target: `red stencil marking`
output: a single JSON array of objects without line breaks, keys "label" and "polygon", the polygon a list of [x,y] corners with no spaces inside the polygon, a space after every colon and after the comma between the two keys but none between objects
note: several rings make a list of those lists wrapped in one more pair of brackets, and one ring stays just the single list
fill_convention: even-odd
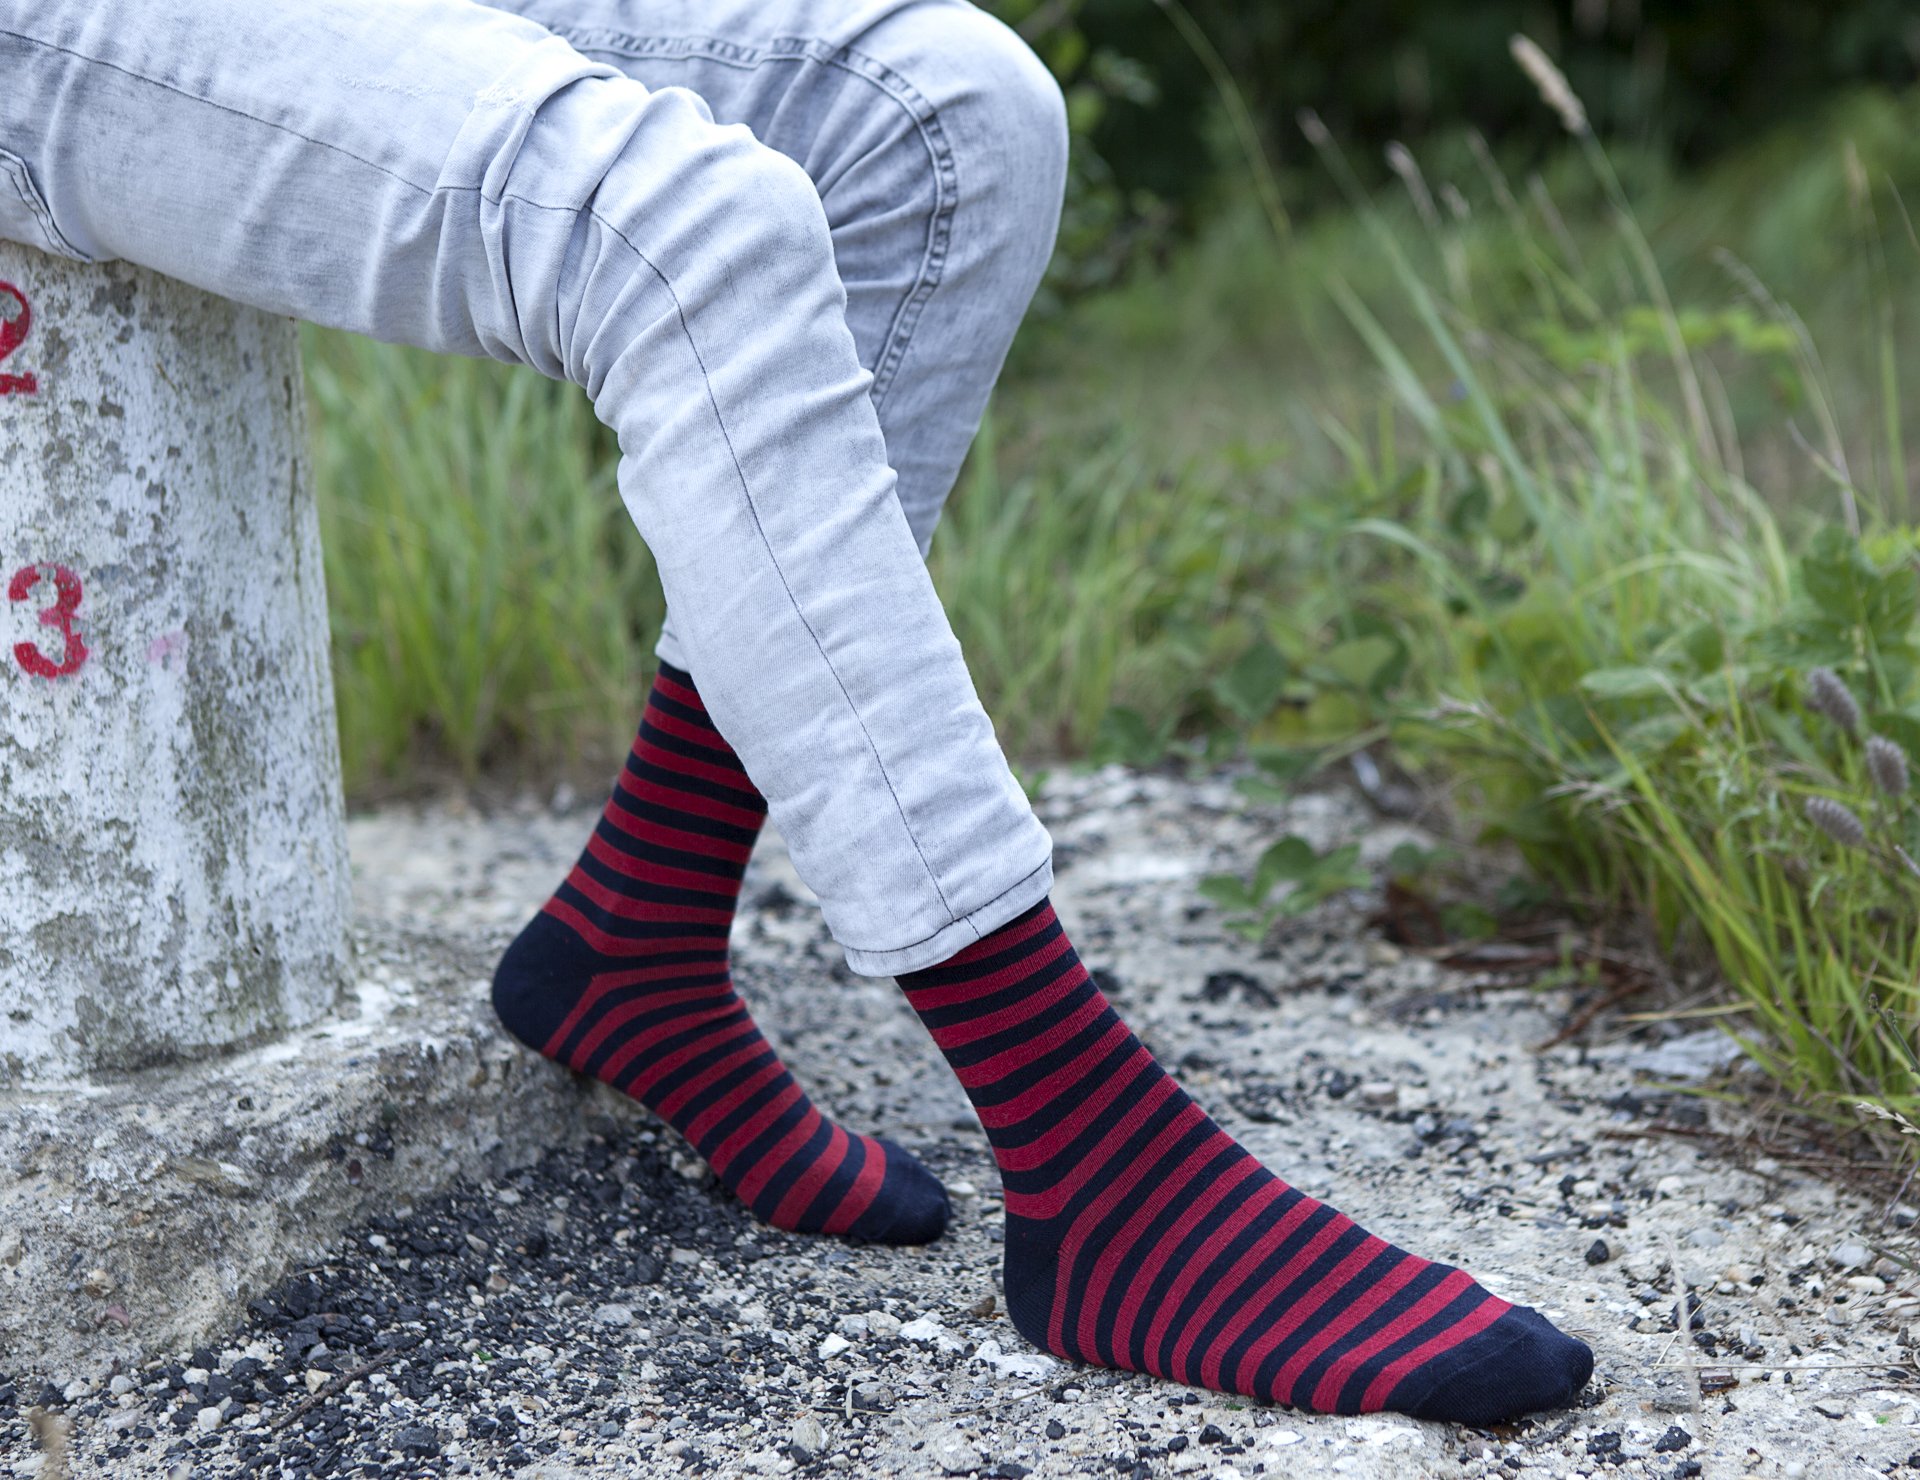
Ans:
[{"label": "red stencil marking", "polygon": [[[66,641],[62,660],[57,663],[50,659],[33,643],[23,642],[15,645],[14,655],[20,666],[31,676],[52,680],[69,675],[79,670],[89,658],[90,652],[82,636],[74,630],[73,624],[83,597],[83,587],[79,578],[65,566],[53,565],[56,602],[38,613],[38,622],[59,632]],[[14,574],[8,588],[8,600],[13,603],[24,602],[42,577],[40,566],[27,566]]]},{"label": "red stencil marking", "polygon": [[[25,295],[12,284],[0,280],[0,362],[4,362],[26,341],[31,329],[32,313]],[[0,396],[37,393],[38,385],[36,376],[29,372],[17,374],[0,373]]]}]

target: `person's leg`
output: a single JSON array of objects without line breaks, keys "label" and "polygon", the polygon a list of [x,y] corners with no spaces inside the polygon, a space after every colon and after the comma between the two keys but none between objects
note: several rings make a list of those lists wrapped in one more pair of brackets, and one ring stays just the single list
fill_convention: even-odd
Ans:
[{"label": "person's leg", "polygon": [[1592,1372],[1592,1352],[1529,1310],[1494,1297],[1460,1270],[1409,1255],[1276,1177],[1204,1114],[1120,1020],[1080,963],[1049,904],[1043,903],[940,967],[903,976],[902,985],[980,1113],[1006,1186],[1005,1288],[1009,1315],[1027,1339],[1062,1356],[1323,1412],[1401,1411],[1417,1417],[1486,1424],[1573,1401]]},{"label": "person's leg", "polygon": [[[1056,82],[1015,32],[965,0],[485,0],[537,21],[581,51],[653,88],[685,87],[699,95],[720,123],[742,123],[763,143],[801,164],[821,195],[847,300],[846,317],[872,390],[902,506],[924,553],[975,433],[1011,343],[1052,254],[1068,162],[1065,105]],[[680,650],[669,631],[662,655],[677,664]]]},{"label": "person's leg", "polygon": [[[857,353],[867,370],[903,509],[924,552],[1017,326],[1048,259],[1058,219],[1066,159],[1065,106],[1051,77],[1014,33],[961,0],[731,0],[489,0],[538,22],[653,89],[684,85],[699,95],[720,123],[738,123],[803,167],[823,197]],[[635,781],[663,763],[659,726],[647,724],[586,849],[557,893],[514,942],[496,969],[493,995],[502,1022],[528,1046],[659,1105],[658,1068],[684,1058],[683,1036],[668,1029],[709,1009],[707,995],[685,991],[687,973],[702,972],[732,1000],[728,1020],[751,1024],[727,983],[726,944],[739,878],[730,859],[724,899],[717,886],[701,890],[703,949],[689,959],[663,924],[686,902],[651,859],[634,854],[635,827],[702,832],[705,797]],[[860,1143],[841,1136],[800,1147],[796,1161]],[[759,805],[744,774],[727,782],[738,809]],[[670,621],[659,648],[671,674],[681,652]],[[672,692],[697,701],[695,677],[676,672]],[[737,1073],[742,1095],[755,1084],[752,1060]],[[781,1222],[770,1191],[758,1211]],[[877,1219],[897,1198],[889,1192],[868,1215]],[[684,879],[688,859],[667,859]]]},{"label": "person's leg", "polygon": [[706,713],[691,675],[663,664],[637,738],[590,842],[557,892],[515,939],[493,974],[492,1000],[502,1024],[533,1050],[632,1095],[673,1126],[761,1220],[790,1231],[841,1233],[872,1241],[917,1245],[939,1237],[950,1213],[945,1190],[909,1153],[891,1143],[848,1132],[819,1113],[764,1038],[732,984],[728,940],[745,868],[767,805]]},{"label": "person's leg", "polygon": [[[583,385],[622,441],[620,487],[656,559],[701,696],[764,796],[849,959],[874,974],[935,962],[1045,896],[1050,845],[996,744],[894,493],[894,477],[851,335],[821,199],[805,172],[737,127],[719,126],[690,92],[646,89],[524,19],[462,0],[63,0],[0,0],[0,146],[21,159],[63,241],[81,255],[125,258],[244,302],[430,348],[516,360]],[[43,241],[38,211],[0,207],[8,232]]]},{"label": "person's leg", "polygon": [[[1045,904],[940,967],[903,977],[903,985],[978,1106],[1007,1183],[1006,1288],[1010,1313],[1025,1336],[1057,1354],[1333,1412],[1392,1409],[1484,1422],[1571,1400],[1591,1369],[1587,1348],[1487,1292],[1460,1271],[1406,1254],[1281,1181],[1210,1121],[1125,1028],[1088,978]],[[810,4],[795,36],[783,4],[702,5],[696,18],[677,0],[510,0],[587,49],[653,84],[683,80],[807,167],[827,205],[862,361],[877,372],[875,399],[922,548],[1051,243],[1059,186],[1051,166],[1028,173],[1056,105],[957,4],[899,4],[858,36],[829,29],[837,14],[870,22],[871,4]],[[937,143],[904,127],[899,97],[923,100],[904,117],[941,128]],[[945,274],[927,291],[932,242],[944,242]],[[953,19],[939,46],[921,45]],[[947,172],[960,183],[947,209]],[[916,302],[919,325],[901,332]]]}]

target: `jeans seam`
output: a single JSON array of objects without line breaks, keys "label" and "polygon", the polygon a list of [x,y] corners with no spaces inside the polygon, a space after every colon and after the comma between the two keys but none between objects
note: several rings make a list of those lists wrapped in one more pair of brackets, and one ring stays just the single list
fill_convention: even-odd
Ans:
[{"label": "jeans seam", "polygon": [[[700,371],[704,389],[753,523],[770,563],[796,615],[845,700],[902,820],[904,831],[952,925],[954,911],[920,843],[868,725],[797,598],[764,527],[750,485],[719,406],[709,373],[679,296],[666,274],[619,228],[592,207],[554,206],[515,195],[497,198],[496,205],[514,201],[541,210],[587,215],[615,235],[659,281],[672,301],[684,337]],[[356,161],[430,198],[445,193],[472,193],[489,200],[482,187],[438,184],[428,187],[339,146],[314,139],[282,123],[257,117],[245,110],[195,94],[177,86],[55,43],[6,29],[0,32],[27,44],[62,53],[90,65],[103,66],[135,80],[303,140]]]},{"label": "jeans seam", "polygon": [[772,62],[815,62],[863,79],[894,101],[913,122],[931,163],[935,197],[919,276],[898,307],[871,372],[874,382],[871,396],[877,411],[884,409],[925,308],[944,277],[959,198],[958,166],[936,107],[901,74],[858,48],[802,37],[779,37],[763,45],[749,46],[705,36],[648,37],[611,28],[552,25],[540,19],[539,23],[587,56],[714,62],[749,72]]},{"label": "jeans seam", "polygon": [[424,185],[340,145],[305,134],[285,123],[261,117],[112,61],[90,55],[55,42],[0,27],[0,35],[73,58],[88,65],[102,67],[144,84],[293,137],[366,166],[430,197],[436,188]]}]

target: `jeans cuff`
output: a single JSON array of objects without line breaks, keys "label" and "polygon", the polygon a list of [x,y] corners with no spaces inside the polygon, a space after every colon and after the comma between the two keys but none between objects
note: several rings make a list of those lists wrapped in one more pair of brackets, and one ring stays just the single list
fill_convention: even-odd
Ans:
[{"label": "jeans cuff", "polygon": [[891,950],[862,950],[843,946],[848,965],[855,974],[877,977],[896,976],[940,964],[1012,920],[1048,896],[1054,879],[1051,858],[991,901],[913,945]]}]

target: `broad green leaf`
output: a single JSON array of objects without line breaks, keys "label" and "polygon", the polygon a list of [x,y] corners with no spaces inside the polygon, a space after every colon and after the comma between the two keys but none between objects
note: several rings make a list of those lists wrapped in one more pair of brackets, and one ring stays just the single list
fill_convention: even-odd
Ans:
[{"label": "broad green leaf", "polygon": [[1256,864],[1253,885],[1255,901],[1263,901],[1276,883],[1284,881],[1297,882],[1311,875],[1320,860],[1308,840],[1296,835],[1289,835],[1265,850]]},{"label": "broad green leaf", "polygon": [[1236,790],[1249,801],[1261,805],[1274,805],[1283,804],[1295,798],[1296,789],[1292,786],[1275,782],[1264,777],[1241,777],[1236,783]]},{"label": "broad green leaf", "polygon": [[1273,712],[1284,690],[1289,674],[1288,663],[1271,642],[1261,637],[1214,684],[1214,693],[1224,706],[1249,724],[1256,724]]},{"label": "broad green leaf", "polygon": [[1324,666],[1352,688],[1364,690],[1368,689],[1376,675],[1398,655],[1398,645],[1390,638],[1379,635],[1369,635],[1348,640],[1337,645],[1323,659]]},{"label": "broad green leaf", "polygon": [[1197,886],[1202,896],[1225,910],[1249,910],[1257,907],[1259,900],[1249,889],[1245,881],[1233,875],[1220,874],[1204,877]]},{"label": "broad green leaf", "polygon": [[1115,762],[1139,768],[1153,765],[1164,758],[1172,737],[1172,725],[1170,721],[1156,731],[1137,711],[1116,705],[1102,717],[1092,747],[1092,759],[1099,764]]}]

